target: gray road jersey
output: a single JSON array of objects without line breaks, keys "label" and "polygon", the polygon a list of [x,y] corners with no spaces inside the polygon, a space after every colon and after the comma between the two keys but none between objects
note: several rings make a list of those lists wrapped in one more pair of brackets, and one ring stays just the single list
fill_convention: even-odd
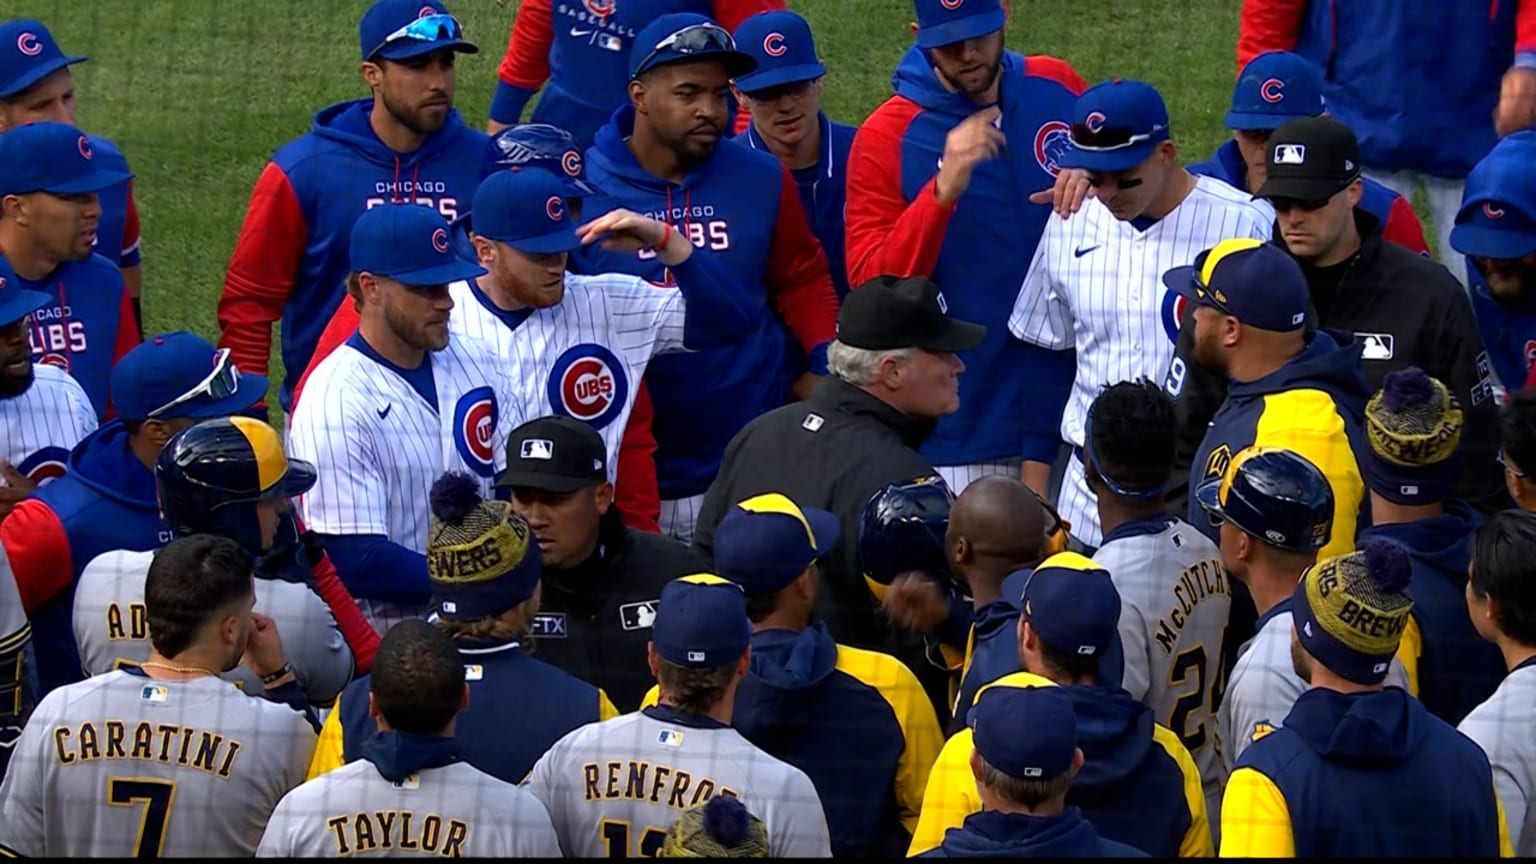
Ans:
[{"label": "gray road jersey", "polygon": [[30,623],[21,600],[12,569],[4,549],[0,546],[0,776],[4,775],[8,759],[31,710],[34,697],[31,684],[27,650],[31,635]]},{"label": "gray road jersey", "polygon": [[1516,667],[1488,699],[1465,717],[1457,729],[1481,746],[1490,761],[1500,801],[1504,810],[1511,843],[1517,857],[1536,857],[1536,807],[1532,806],[1531,797],[1536,795],[1536,666]]},{"label": "gray road jersey", "polygon": [[119,670],[60,688],[43,698],[23,732],[0,792],[0,843],[24,856],[75,857],[209,857],[252,856],[271,812],[283,795],[302,782],[317,738],[306,720],[290,708],[245,694],[225,681],[210,677],[166,683]]}]

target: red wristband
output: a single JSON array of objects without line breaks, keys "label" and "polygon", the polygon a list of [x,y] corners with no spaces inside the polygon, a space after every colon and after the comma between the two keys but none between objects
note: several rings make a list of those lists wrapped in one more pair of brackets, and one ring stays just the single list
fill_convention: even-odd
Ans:
[{"label": "red wristband", "polygon": [[664,223],[664,232],[661,240],[653,249],[658,255],[662,252],[668,244],[673,230],[670,223]]}]

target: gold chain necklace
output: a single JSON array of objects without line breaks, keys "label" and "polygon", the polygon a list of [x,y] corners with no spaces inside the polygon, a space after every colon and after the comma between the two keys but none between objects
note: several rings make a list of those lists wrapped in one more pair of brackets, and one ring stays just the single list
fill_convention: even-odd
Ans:
[{"label": "gold chain necklace", "polygon": [[219,678],[219,674],[203,667],[193,666],[182,666],[156,661],[146,661],[139,665],[143,668],[153,667],[181,674],[201,674]]}]

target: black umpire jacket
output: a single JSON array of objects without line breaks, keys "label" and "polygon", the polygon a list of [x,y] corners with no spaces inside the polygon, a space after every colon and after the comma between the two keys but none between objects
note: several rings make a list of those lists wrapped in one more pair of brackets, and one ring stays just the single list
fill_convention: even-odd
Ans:
[{"label": "black umpire jacket", "polygon": [[[1442,266],[1381,238],[1378,219],[1357,207],[1354,220],[1363,240],[1360,250],[1346,262],[1327,268],[1302,267],[1309,281],[1311,300],[1307,325],[1353,332],[1365,345],[1362,358],[1365,375],[1374,392],[1390,372],[1415,364],[1447,386],[1462,408],[1465,422],[1460,451],[1463,462],[1457,495],[1487,513],[1509,505],[1498,460],[1499,435],[1489,362],[1468,296],[1456,279]],[[1175,355],[1186,365],[1184,386],[1177,396],[1180,436],[1173,483],[1167,501],[1169,512],[1182,517],[1187,509],[1189,467],[1210,422],[1226,397],[1227,381],[1193,363],[1193,306],[1189,307],[1182,318]],[[1277,229],[1275,243],[1284,245]]]},{"label": "black umpire jacket", "polygon": [[645,693],[655,683],[648,666],[646,648],[662,586],[675,578],[702,571],[699,563],[686,545],[659,535],[626,528],[615,505],[600,520],[598,548],[586,562],[566,570],[544,569],[541,578],[541,602],[533,627],[533,656],[603,689],[620,712],[637,710]]}]

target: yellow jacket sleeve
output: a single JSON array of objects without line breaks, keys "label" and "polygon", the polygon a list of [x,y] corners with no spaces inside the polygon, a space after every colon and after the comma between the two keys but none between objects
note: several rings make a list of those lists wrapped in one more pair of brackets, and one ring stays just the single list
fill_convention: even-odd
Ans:
[{"label": "yellow jacket sleeve", "polygon": [[649,707],[653,707],[659,704],[659,685],[652,685],[643,698],[640,707],[641,709]]},{"label": "yellow jacket sleeve", "polygon": [[1191,858],[1214,857],[1215,851],[1210,822],[1202,780],[1198,768],[1186,747],[1171,730],[1161,724],[1155,724],[1153,737],[1154,743],[1160,746],[1179,767],[1182,777],[1182,785],[1185,804],[1190,815],[1190,825],[1180,843],[1179,857]]},{"label": "yellow jacket sleeve", "polygon": [[911,833],[915,830],[932,766],[943,745],[943,738],[933,706],[915,675],[901,662],[886,654],[838,645],[836,668],[875,690],[889,705],[902,732],[905,745],[897,766],[894,791],[904,827]]},{"label": "yellow jacket sleeve", "polygon": [[340,717],[341,709],[341,699],[339,695],[334,706],[327,716],[314,749],[307,777],[310,781],[345,764],[343,733]]},{"label": "yellow jacket sleeve", "polygon": [[1404,629],[1396,657],[1402,664],[1406,673],[1409,694],[1417,698],[1419,694],[1418,662],[1423,652],[1423,644],[1422,633],[1415,617],[1411,613]]},{"label": "yellow jacket sleeve", "polygon": [[967,816],[981,810],[981,803],[970,765],[970,757],[973,751],[972,731],[967,728],[956,733],[941,749],[929,775],[913,837],[907,853],[910,858],[941,845],[947,829],[960,827]]},{"label": "yellow jacket sleeve", "polygon": [[1354,551],[1358,515],[1365,496],[1365,488],[1344,424],[1332,396],[1318,389],[1299,389],[1275,393],[1265,397],[1263,409],[1256,423],[1253,445],[1282,448],[1296,452],[1314,464],[1327,478],[1334,495],[1334,516],[1329,543],[1319,552],[1319,560]]},{"label": "yellow jacket sleeve", "polygon": [[1235,770],[1229,778],[1222,803],[1220,856],[1230,858],[1295,858],[1295,847],[1288,807],[1278,787],[1266,776],[1254,769],[1245,767]]},{"label": "yellow jacket sleeve", "polygon": [[619,716],[621,712],[616,707],[611,701],[605,691],[600,688],[598,689],[599,699],[599,721],[604,721]]}]

